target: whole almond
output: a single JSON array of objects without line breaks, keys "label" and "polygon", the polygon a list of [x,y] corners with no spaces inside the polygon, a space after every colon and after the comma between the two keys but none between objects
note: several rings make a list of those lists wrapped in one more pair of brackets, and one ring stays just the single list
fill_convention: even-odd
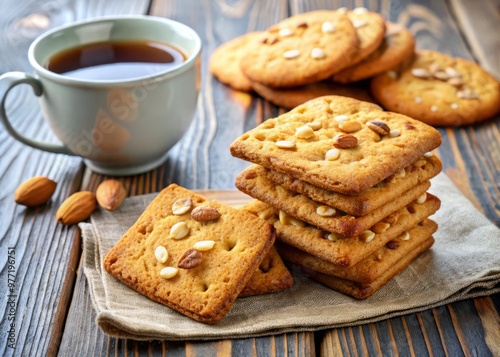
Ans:
[{"label": "whole almond", "polygon": [[14,198],[17,203],[23,205],[30,207],[38,206],[47,202],[51,197],[56,189],[57,183],[49,178],[42,176],[37,176],[27,180],[20,185],[16,189]]},{"label": "whole almond", "polygon": [[96,191],[96,197],[97,201],[101,207],[107,210],[112,211],[118,209],[126,197],[127,193],[120,181],[113,179],[109,179],[103,181],[98,187]]},{"label": "whole almond", "polygon": [[215,220],[216,220],[222,215],[215,208],[203,206],[198,206],[191,211],[191,214],[192,218],[200,222],[205,222]]},{"label": "whole almond", "polygon": [[358,139],[354,136],[350,134],[337,134],[334,138],[334,144],[333,142],[334,147],[341,149],[346,149],[355,147],[358,143]]},{"label": "whole almond", "polygon": [[87,191],[81,191],[73,194],[66,199],[60,206],[56,214],[56,220],[60,223],[67,225],[75,224],[84,220],[88,218],[93,212],[96,208],[97,204],[96,198],[94,193]]}]

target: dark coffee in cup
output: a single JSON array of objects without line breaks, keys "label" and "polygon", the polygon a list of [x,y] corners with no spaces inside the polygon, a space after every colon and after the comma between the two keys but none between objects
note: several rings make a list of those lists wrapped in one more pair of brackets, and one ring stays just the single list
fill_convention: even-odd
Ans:
[{"label": "dark coffee in cup", "polygon": [[151,75],[178,65],[185,61],[186,57],[182,51],[169,44],[154,41],[136,40],[128,40],[126,41],[111,41],[92,43],[70,48],[55,54],[50,58],[45,65],[50,71],[70,77],[91,80],[123,80]]}]

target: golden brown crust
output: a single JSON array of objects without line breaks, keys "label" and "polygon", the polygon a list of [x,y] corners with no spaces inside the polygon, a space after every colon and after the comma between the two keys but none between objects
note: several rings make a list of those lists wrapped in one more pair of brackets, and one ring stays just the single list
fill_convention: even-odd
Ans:
[{"label": "golden brown crust", "polygon": [[323,189],[281,173],[266,169],[258,165],[253,165],[244,170],[244,173],[240,175],[261,176],[280,185],[289,190],[295,192],[305,195],[315,201],[320,202],[355,216],[362,216],[367,214],[398,197],[403,193],[418,184],[429,180],[440,172],[442,168],[442,162],[435,156],[427,158],[423,157],[405,169],[403,177],[394,176],[367,190],[358,195],[345,195],[336,192]]},{"label": "golden brown crust", "polygon": [[280,242],[277,245],[280,255],[286,260],[317,272],[360,283],[367,284],[371,283],[381,276],[392,266],[399,260],[409,254],[431,236],[437,229],[437,224],[430,219],[426,219],[408,231],[408,234],[403,234],[393,239],[377,250],[353,266],[349,267],[345,267],[333,264],[318,258],[310,254]]},{"label": "golden brown crust", "polygon": [[399,260],[386,271],[378,278],[372,282],[367,284],[358,283],[317,272],[300,267],[297,267],[303,272],[312,279],[326,286],[357,299],[365,299],[371,296],[391,279],[402,271],[421,254],[430,248],[434,242],[434,238],[431,236],[423,242],[408,254]]},{"label": "golden brown crust", "polygon": [[375,210],[363,216],[358,217],[346,214],[338,210],[331,216],[323,216],[317,212],[318,207],[325,205],[314,201],[305,195],[295,193],[267,179],[266,177],[258,175],[252,170],[249,171],[245,170],[237,176],[235,184],[238,189],[254,198],[264,202],[281,210],[292,216],[326,231],[335,233],[343,237],[351,238],[357,236],[393,212],[402,208],[409,204],[427,191],[430,186],[430,182],[426,181],[416,185]]},{"label": "golden brown crust", "polygon": [[[490,118],[500,111],[500,83],[475,63],[464,59],[456,58],[434,51],[424,50],[418,50],[410,63],[399,68],[379,75],[373,78],[371,82],[371,90],[373,95],[381,104],[386,109],[408,115],[434,126],[450,126],[471,124]],[[425,70],[424,74],[432,72],[436,75],[444,76],[443,79],[429,78],[420,78],[412,74],[412,70]],[[463,85],[451,84],[451,78],[462,81]],[[454,77],[447,78],[446,68],[451,68],[450,72]],[[472,98],[463,98],[465,93]],[[435,72],[433,66],[440,67]]]},{"label": "golden brown crust", "polygon": [[[441,145],[441,136],[437,130],[419,121],[400,114],[382,111],[377,105],[345,97],[327,96],[309,101],[289,112],[268,120],[236,139],[230,146],[231,155],[259,164],[269,169],[284,173],[322,188],[346,194],[358,194],[408,166],[425,153]],[[335,118],[340,115],[346,115],[350,121],[358,121],[361,125],[361,129],[350,133],[358,142],[354,148],[338,149],[340,153],[338,159],[332,161],[325,159],[326,153],[334,147],[337,134],[344,134]],[[374,120],[386,123],[392,131],[398,129],[399,135],[395,137],[381,136],[368,127],[366,123]],[[314,131],[313,137],[301,138],[296,136],[296,130],[300,127],[314,123],[320,123],[320,128]],[[277,145],[277,141],[289,141],[294,143],[294,148],[290,149],[281,148]]]},{"label": "golden brown crust", "polygon": [[[219,322],[230,309],[238,295],[243,289],[273,244],[275,236],[273,226],[249,213],[234,209],[214,201],[208,201],[203,197],[174,184],[160,192],[130,229],[108,253],[104,260],[104,267],[107,272],[133,289],[153,300],[169,307],[196,320],[211,324]],[[216,242],[212,249],[202,252],[202,263],[191,269],[179,269],[177,275],[169,279],[160,276],[160,271],[167,266],[177,267],[180,257],[197,242],[203,240],[212,240]],[[189,211],[181,215],[173,215],[171,206],[178,198],[191,198],[194,207],[214,207],[222,216],[216,220],[201,222],[191,218]],[[172,225],[184,221],[190,229],[188,235],[181,239],[174,239],[169,237]],[[160,263],[155,257],[155,248],[161,244],[167,249],[169,257],[165,263]]]},{"label": "golden brown crust", "polygon": [[437,211],[440,206],[440,200],[431,194],[427,194],[427,200],[422,204],[412,204],[397,211],[398,217],[397,221],[393,224],[384,232],[377,234],[371,241],[365,242],[364,240],[356,238],[339,239],[332,241],[327,239],[328,232],[309,225],[304,227],[282,224],[278,218],[278,210],[260,201],[253,201],[245,206],[246,209],[271,223],[275,226],[278,240],[327,261],[337,265],[350,266],[354,265],[402,233],[412,228],[420,222]]},{"label": "golden brown crust", "polygon": [[[335,73],[349,64],[352,56],[356,50],[357,38],[356,32],[347,16],[333,11],[316,11],[293,16],[284,20],[268,29],[258,40],[252,41],[252,45],[247,54],[240,62],[243,73],[252,80],[273,87],[294,87],[319,81],[330,77]],[[331,32],[322,32],[322,24],[326,21],[335,23],[335,30]],[[318,49],[325,55],[320,58],[313,58],[312,54],[314,49]],[[298,51],[297,56],[288,56],[288,51]],[[287,35],[279,32],[283,29],[288,32]]]}]

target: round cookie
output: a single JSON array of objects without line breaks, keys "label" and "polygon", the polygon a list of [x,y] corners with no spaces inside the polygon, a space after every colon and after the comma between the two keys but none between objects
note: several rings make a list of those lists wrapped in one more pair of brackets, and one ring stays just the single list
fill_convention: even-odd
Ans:
[{"label": "round cookie", "polygon": [[233,89],[246,92],[252,91],[251,81],[244,75],[240,68],[240,61],[247,53],[248,43],[262,34],[262,32],[250,32],[224,43],[215,49],[210,58],[209,67],[210,72],[221,82],[228,85]]},{"label": "round cookie", "polygon": [[333,80],[340,83],[349,83],[369,78],[393,68],[413,54],[415,46],[415,42],[411,32],[399,24],[387,22],[385,37],[380,46],[370,55],[356,65],[349,67],[334,75]]},{"label": "round cookie", "polygon": [[285,108],[291,109],[308,101],[315,98],[327,95],[334,95],[348,97],[373,103],[374,99],[370,95],[368,91],[358,86],[350,85],[340,85],[328,80],[318,82],[298,87],[288,88],[274,88],[263,85],[257,82],[252,81],[252,87],[261,97],[278,106]]},{"label": "round cookie", "polygon": [[286,19],[269,29],[257,39],[253,41],[248,53],[240,62],[242,71],[251,79],[271,87],[294,87],[319,81],[330,77],[336,72],[350,64],[352,56],[356,50],[358,41],[355,29],[346,15],[333,11],[317,11],[297,15]]},{"label": "round cookie", "polygon": [[434,126],[451,126],[471,124],[487,119],[499,112],[500,106],[500,83],[475,63],[464,59],[456,58],[434,51],[426,50],[418,50],[407,66],[400,65],[398,69],[388,71],[375,77],[371,81],[371,92],[375,99],[386,109],[404,114]]},{"label": "round cookie", "polygon": [[380,45],[384,39],[385,31],[385,22],[383,18],[380,14],[369,11],[365,8],[360,7],[346,13],[347,14],[357,33],[359,40],[359,44],[357,50],[351,59],[349,67],[358,63],[375,51]]}]

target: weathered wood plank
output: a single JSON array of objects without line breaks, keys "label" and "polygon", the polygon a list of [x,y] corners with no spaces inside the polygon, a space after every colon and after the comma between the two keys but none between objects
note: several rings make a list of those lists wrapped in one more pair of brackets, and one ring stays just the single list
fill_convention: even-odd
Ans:
[{"label": "weathered wood plank", "polygon": [[[362,341],[377,340],[383,352],[406,355],[454,355],[469,354],[471,346],[488,355],[488,350],[482,334],[488,325],[475,324],[476,333],[471,334],[460,327],[465,324],[465,320],[477,321],[477,312],[441,308],[430,315],[426,312],[389,320],[388,325],[377,323],[375,330],[367,330],[362,334],[353,334],[356,340],[347,344],[346,331],[331,330],[327,332],[321,343],[321,351],[347,355],[361,355],[365,352]],[[463,193],[489,218],[499,226],[500,220],[498,203],[500,197],[498,179],[500,177],[499,144],[495,138],[499,133],[497,119],[478,125],[462,128],[440,129],[443,139],[443,144],[437,152],[444,164],[444,171],[448,174]],[[482,64],[488,63],[496,69],[495,63],[499,56],[494,56],[493,61],[489,60],[490,56],[471,54],[445,2],[439,2],[424,0],[411,2],[379,1],[317,1],[313,2],[291,1],[292,14],[323,8],[334,9],[344,5],[350,8],[364,6],[373,11],[379,12],[392,21],[401,23],[410,29],[416,37],[418,48],[435,49],[452,55],[471,59],[478,58]],[[498,25],[498,7],[492,12],[493,1],[483,8],[474,3],[458,0],[453,0],[451,4],[459,3],[466,8],[477,7],[471,17],[469,12],[461,14],[470,26],[486,17],[485,24],[474,30],[476,45],[485,53],[490,53],[498,50],[498,46],[491,48],[486,46],[500,40],[499,32],[491,29],[492,23]],[[368,343],[368,355],[377,353],[376,346]],[[486,35],[488,25],[490,29],[486,44],[479,40],[479,36]],[[491,17],[486,13],[492,11]]]},{"label": "weathered wood plank", "polygon": [[498,35],[498,26],[500,23],[500,1],[496,0],[484,1],[479,4],[472,1],[462,0],[449,0],[450,6],[457,20],[457,24],[471,49],[474,57],[486,70],[500,79],[500,39]]},{"label": "weathered wood plank", "polygon": [[[7,283],[7,247],[14,247],[16,275],[15,287],[17,308],[15,315],[15,337],[18,343],[15,349],[9,348],[6,339],[0,340],[0,356],[52,355],[56,353],[64,324],[75,278],[75,273],[80,255],[80,240],[75,227],[63,227],[55,222],[55,213],[60,203],[73,192],[80,189],[84,169],[80,159],[66,156],[46,153],[27,147],[11,138],[0,125],[0,208],[1,213],[0,220],[0,277]],[[15,70],[31,72],[27,59],[27,49],[36,36],[51,28],[80,18],[102,15],[113,11],[117,13],[129,13],[148,6],[144,1],[124,3],[120,2],[80,1],[9,1],[2,1],[0,16],[0,73]],[[40,113],[36,97],[26,85],[12,90],[7,101],[8,112],[15,128],[30,137],[50,141],[56,140]],[[13,194],[18,184],[35,175],[45,175],[59,183],[56,191],[49,205],[28,209],[14,203]],[[6,295],[0,297],[1,314],[0,331],[7,332],[9,325]]]}]

